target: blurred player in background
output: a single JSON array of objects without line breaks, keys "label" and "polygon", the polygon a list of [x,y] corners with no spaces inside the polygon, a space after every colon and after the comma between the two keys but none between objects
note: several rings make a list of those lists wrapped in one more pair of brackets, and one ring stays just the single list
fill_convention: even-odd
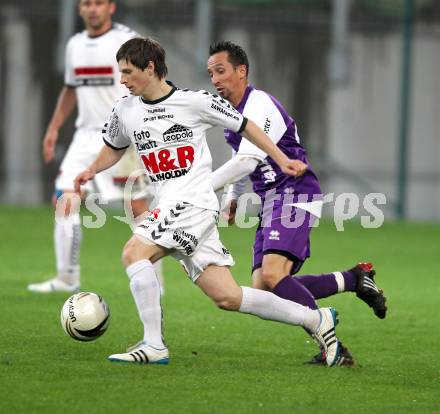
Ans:
[{"label": "blurred player in background", "polygon": [[105,146],[91,166],[75,179],[76,192],[98,173],[109,168],[119,160],[127,148],[135,144],[157,199],[157,215],[150,215],[140,224],[123,249],[123,262],[130,282],[130,286],[144,329],[144,341],[128,352],[109,356],[110,361],[168,364],[169,354],[162,336],[162,317],[158,282],[152,263],[165,256],[171,255],[182,262],[191,280],[221,308],[255,315],[265,319],[303,326],[314,334],[316,340],[324,347],[327,366],[338,364],[340,356],[340,344],[335,334],[336,314],[332,308],[316,310],[282,299],[271,293],[237,285],[229,270],[234,261],[220,241],[217,228],[218,202],[210,181],[212,159],[206,141],[206,130],[217,125],[227,127],[245,136],[270,155],[285,174],[299,176],[305,171],[306,165],[298,160],[290,160],[253,122],[249,121],[224,100],[205,91],[180,90],[166,80],[165,52],[161,45],[151,39],[136,38],[128,41],[118,50],[117,59],[121,73],[121,82],[127,86],[133,94],[118,101],[104,131]]},{"label": "blurred player in background", "polygon": [[[79,261],[81,238],[81,226],[78,202],[78,198],[74,193],[73,184],[74,178],[94,160],[102,147],[102,128],[116,101],[124,95],[128,95],[128,91],[120,82],[120,75],[114,57],[121,44],[138,34],[123,25],[111,21],[116,8],[115,2],[111,0],[79,0],[79,13],[85,25],[85,30],[73,36],[67,44],[65,55],[65,85],[61,91],[54,112],[43,141],[43,154],[45,162],[50,162],[54,159],[55,149],[60,128],[78,104],[78,116],[76,120],[76,132],[61,165],[55,184],[54,205],[62,195],[63,204],[57,207],[54,238],[57,272],[56,277],[41,283],[29,284],[28,289],[34,292],[50,292],[57,291],[74,292],[80,289],[80,270]],[[123,160],[111,169],[102,174],[84,188],[85,192],[99,192],[101,202],[120,200],[124,193],[124,185],[129,175],[140,167],[136,156],[131,152],[126,154]],[[131,196],[132,212],[136,218],[148,210],[145,198],[147,191],[146,179],[142,177],[135,182]],[[157,263],[157,272],[161,278],[161,265]]]},{"label": "blurred player in background", "polygon": [[[268,207],[269,217],[262,208],[254,244],[252,276],[253,287],[271,291],[283,298],[317,309],[316,300],[346,291],[353,292],[371,307],[379,318],[384,318],[387,310],[385,298],[376,285],[374,279],[375,272],[370,264],[362,263],[347,271],[318,275],[290,276],[297,273],[310,255],[310,242],[309,237],[314,221],[321,216],[322,196],[318,179],[309,165],[304,148],[300,144],[296,123],[277,100],[266,92],[254,88],[248,83],[249,64],[246,52],[239,46],[231,42],[223,41],[211,46],[207,66],[211,81],[221,97],[225,98],[242,114],[252,120],[265,131],[274,143],[290,158],[303,161],[309,167],[301,177],[294,177],[284,174],[275,162],[256,146],[232,130],[225,130],[225,138],[234,151],[234,157],[214,172],[212,176],[214,190],[218,190],[228,183],[235,183],[229,190],[226,210],[230,225],[234,220],[238,198],[244,190],[243,180],[249,175],[255,192],[261,198],[262,206]],[[343,348],[344,364],[352,364],[353,360],[348,350]],[[309,362],[316,363],[325,363],[319,354]],[[295,219],[298,225],[289,226]]]}]

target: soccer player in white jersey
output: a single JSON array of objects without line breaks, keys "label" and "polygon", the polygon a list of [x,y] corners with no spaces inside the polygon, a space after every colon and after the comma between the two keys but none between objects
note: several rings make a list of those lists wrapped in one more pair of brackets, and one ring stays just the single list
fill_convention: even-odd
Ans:
[{"label": "soccer player in white jersey", "polygon": [[[305,150],[301,145],[295,121],[275,98],[266,92],[255,88],[248,83],[249,64],[246,53],[240,46],[227,41],[211,45],[207,67],[212,83],[220,95],[231,103],[237,111],[252,120],[264,130],[275,144],[289,157],[307,163],[307,170],[299,177],[292,177],[280,170],[275,161],[253,144],[241,138],[241,134],[229,129],[225,129],[225,138],[234,150],[233,158],[215,171],[211,177],[215,190],[222,188],[227,182],[238,182],[231,189],[228,204],[231,208],[228,219],[233,222],[237,199],[243,187],[240,178],[249,175],[255,192],[260,197],[263,206],[272,205],[271,216],[266,218],[263,207],[255,237],[252,276],[253,287],[272,291],[281,297],[317,310],[316,299],[324,298],[341,292],[356,292],[358,297],[368,304],[379,318],[384,318],[387,310],[385,298],[374,282],[375,273],[370,263],[361,263],[349,270],[317,275],[290,276],[296,274],[310,255],[310,242],[309,237],[314,221],[321,216],[322,196],[319,182],[308,161]],[[354,362],[347,349],[343,347],[341,363],[350,365]],[[312,363],[323,363],[319,354],[312,359]]]},{"label": "soccer player in white jersey", "polygon": [[[103,125],[116,101],[129,92],[121,83],[118,67],[113,57],[123,42],[138,35],[127,27],[117,23],[111,23],[116,6],[113,0],[79,0],[79,13],[84,22],[85,30],[74,35],[67,44],[65,55],[65,85],[60,93],[56,107],[43,141],[43,155],[46,162],[53,161],[59,129],[78,104],[78,115],[75,125],[77,129],[68,151],[63,160],[55,185],[54,205],[62,195],[63,206],[58,205],[54,234],[57,271],[56,277],[44,282],[29,285],[28,289],[34,292],[49,292],[60,291],[73,292],[79,290],[80,284],[79,258],[81,238],[81,228],[77,195],[73,198],[73,179],[95,159],[103,144],[101,137]],[[124,183],[128,175],[141,166],[128,153],[120,163],[97,178],[94,183],[95,188],[90,184],[83,189],[88,192],[98,191],[103,202],[120,199],[123,197]],[[143,177],[134,183],[131,203],[133,215],[137,217],[146,211],[147,207],[145,200],[146,184]],[[160,262],[156,269],[161,274]]]},{"label": "soccer player in white jersey", "polygon": [[210,180],[212,159],[206,142],[205,131],[217,125],[240,132],[273,158],[286,174],[297,176],[303,174],[306,166],[301,161],[291,160],[271,142],[261,129],[244,117],[225,101],[204,91],[179,90],[166,80],[165,52],[161,45],[152,39],[135,38],[128,41],[120,48],[116,56],[121,74],[121,82],[129,88],[133,95],[120,99],[104,128],[104,140],[106,144],[95,161],[74,180],[76,192],[98,173],[109,168],[119,160],[127,148],[134,145],[149,177],[158,203],[155,213],[148,216],[137,228],[123,249],[123,261],[130,283],[130,287],[144,328],[143,342],[129,352],[108,356],[111,361],[166,364],[170,357],[162,336],[159,284],[152,263],[165,256],[170,255],[181,261],[192,281],[222,309],[252,314],[262,318],[302,326],[309,330],[325,349],[326,363],[330,366],[337,364],[340,357],[340,343],[335,335],[336,313],[331,307],[315,310],[278,297],[270,292],[238,286],[228,268],[233,265],[233,259],[220,241],[217,228],[218,202]]}]

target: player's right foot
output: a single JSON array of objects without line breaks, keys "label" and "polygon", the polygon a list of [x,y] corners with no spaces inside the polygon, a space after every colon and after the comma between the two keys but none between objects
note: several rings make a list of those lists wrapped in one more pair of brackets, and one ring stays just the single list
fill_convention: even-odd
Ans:
[{"label": "player's right foot", "polygon": [[79,292],[80,288],[79,284],[72,285],[67,283],[56,277],[41,283],[29,284],[27,288],[32,292],[44,293],[61,292],[65,292],[74,293]]},{"label": "player's right foot", "polygon": [[337,365],[341,357],[341,344],[336,335],[335,328],[338,322],[336,309],[332,308],[321,308],[317,310],[320,314],[320,322],[316,331],[312,335],[313,337],[325,354],[325,358],[327,366],[332,366]]},{"label": "player's right foot", "polygon": [[133,348],[131,352],[110,355],[108,358],[111,362],[118,362],[138,364],[156,364],[167,365],[169,362],[169,353],[167,348],[157,349],[147,345],[145,342],[141,342],[138,346]]},{"label": "player's right foot", "polygon": [[[344,366],[351,366],[355,364],[354,358],[348,349],[340,343],[341,350],[339,359],[335,365]],[[320,352],[314,356],[309,360],[305,362],[305,364],[316,365],[327,365],[326,361],[326,357],[324,352]]]},{"label": "player's right foot", "polygon": [[379,289],[374,280],[374,277],[376,273],[371,263],[360,263],[349,271],[353,272],[357,278],[357,297],[364,301],[369,306],[372,308],[376,316],[382,319],[386,317],[387,308],[385,295],[383,295],[383,291]]}]

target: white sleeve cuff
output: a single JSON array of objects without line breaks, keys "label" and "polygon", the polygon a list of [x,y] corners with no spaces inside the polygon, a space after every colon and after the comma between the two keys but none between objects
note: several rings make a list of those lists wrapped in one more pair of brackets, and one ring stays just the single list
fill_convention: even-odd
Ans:
[{"label": "white sleeve cuff", "polygon": [[227,190],[227,198],[230,200],[238,200],[239,198],[245,191],[248,179],[247,175],[236,182],[230,185],[228,189]]}]

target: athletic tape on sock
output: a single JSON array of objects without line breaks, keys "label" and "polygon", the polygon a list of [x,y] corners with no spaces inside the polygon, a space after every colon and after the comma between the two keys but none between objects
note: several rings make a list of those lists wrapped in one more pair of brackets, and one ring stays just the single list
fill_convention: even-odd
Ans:
[{"label": "athletic tape on sock", "polygon": [[341,272],[333,272],[338,288],[338,293],[341,292],[345,291],[345,281],[343,276]]}]

